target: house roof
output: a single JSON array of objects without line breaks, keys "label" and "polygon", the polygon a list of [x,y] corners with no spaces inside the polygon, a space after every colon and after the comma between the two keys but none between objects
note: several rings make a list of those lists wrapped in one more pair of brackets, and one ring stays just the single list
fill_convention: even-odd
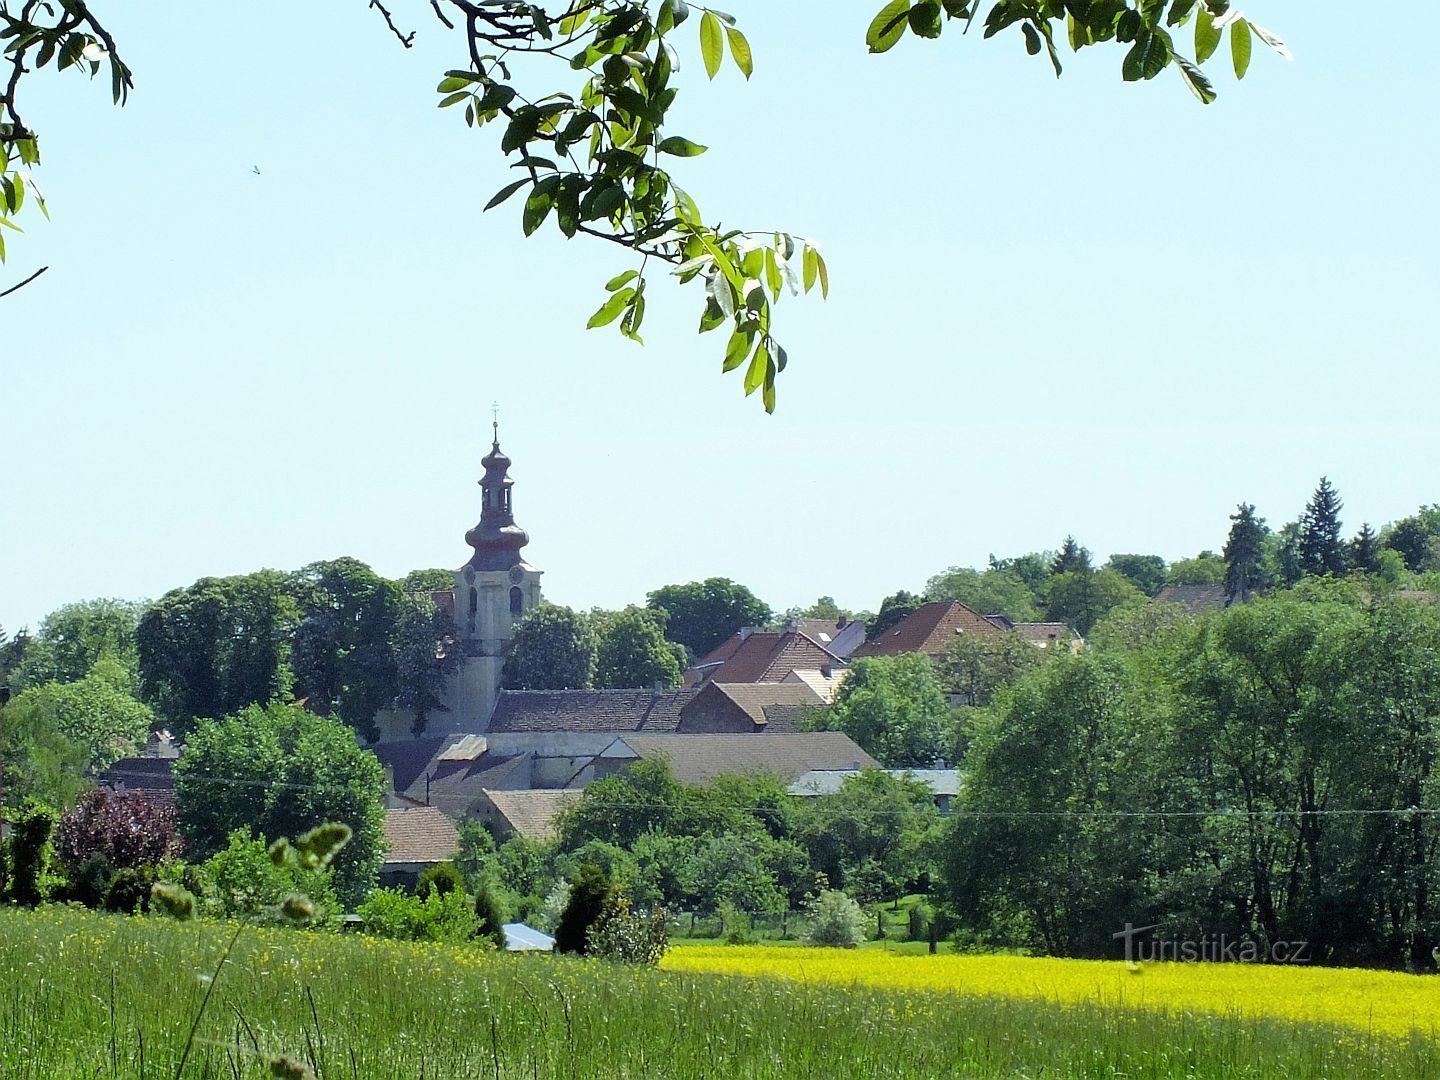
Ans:
[{"label": "house roof", "polygon": [[451,735],[379,743],[372,748],[381,762],[391,771],[393,792],[418,805],[436,807],[455,817],[463,816],[485,788],[505,786],[506,778],[529,768],[529,755],[499,755],[483,749],[483,738],[472,735]]},{"label": "house roof", "polygon": [[175,757],[131,757],[118,760],[98,775],[99,783],[116,791],[142,792],[149,799],[157,803],[173,805],[176,801],[173,771]]},{"label": "house roof", "polygon": [[433,806],[386,809],[384,825],[384,836],[388,849],[383,859],[386,864],[434,864],[450,860],[460,853],[459,831],[445,814]]},{"label": "house roof", "polygon": [[1226,606],[1226,597],[1224,585],[1167,585],[1161,588],[1154,597],[1156,602],[1177,604],[1183,607],[1192,615],[1198,615],[1206,612],[1220,609]]},{"label": "house roof", "polygon": [[819,694],[803,681],[790,682],[748,683],[708,683],[702,692],[723,695],[766,731],[793,730],[798,719],[805,713],[824,704]]},{"label": "house roof", "polygon": [[823,702],[828,704],[833,700],[845,676],[846,670],[834,671],[828,677],[818,670],[808,670],[798,669],[789,673],[783,681],[784,684],[801,683],[810,687]]},{"label": "house roof", "polygon": [[488,790],[484,793],[513,831],[526,839],[539,840],[550,839],[554,834],[554,824],[560,813],[574,803],[581,793],[579,789],[537,790],[520,791]]},{"label": "house roof", "polygon": [[685,683],[693,688],[707,681],[730,683],[780,682],[792,671],[799,669],[813,670],[844,667],[846,662],[800,631],[768,632],[764,631],[742,632],[728,639],[686,672]]},{"label": "house roof", "polygon": [[[846,778],[859,775],[858,771],[849,769],[837,770],[813,770],[797,778],[788,788],[789,794],[806,796],[835,794],[839,792]],[[947,769],[890,769],[885,771],[898,778],[910,778],[926,784],[938,796],[953,796],[958,794],[961,786],[961,774],[959,770]]]},{"label": "house roof", "polygon": [[682,708],[694,697],[694,689],[653,690],[649,689],[623,689],[619,690],[501,691],[488,729],[496,733],[667,731],[677,731]]},{"label": "house roof", "polygon": [[865,641],[865,624],[857,620],[841,621],[822,619],[805,619],[798,622],[797,630],[841,659],[848,659],[854,649]]},{"label": "house roof", "polygon": [[624,756],[625,747],[638,758],[666,758],[677,781],[691,785],[705,785],[723,774],[769,773],[788,781],[813,770],[875,767],[878,763],[845,734],[837,732],[790,733],[766,732],[755,734],[625,735],[616,740],[620,747],[606,751],[608,757]]},{"label": "house roof", "polygon": [[958,601],[946,600],[923,604],[891,628],[857,648],[853,655],[857,657],[884,656],[907,652],[920,652],[932,656],[940,656],[947,652],[957,635],[964,633],[990,634],[1003,632],[1003,628]]},{"label": "house roof", "polygon": [[1015,623],[1012,629],[1043,648],[1051,642],[1066,642],[1072,637],[1073,631],[1064,622],[1038,622],[1034,623]]}]

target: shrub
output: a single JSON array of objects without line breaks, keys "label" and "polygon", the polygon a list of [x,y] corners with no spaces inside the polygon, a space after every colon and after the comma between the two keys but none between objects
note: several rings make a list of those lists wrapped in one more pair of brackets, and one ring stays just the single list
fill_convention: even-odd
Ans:
[{"label": "shrub", "polygon": [[114,869],[104,853],[95,850],[77,866],[67,871],[67,884],[53,896],[56,900],[77,902],[93,910],[101,906],[114,874]]},{"label": "shrub", "polygon": [[468,941],[475,936],[476,920],[466,896],[458,890],[445,893],[433,892],[423,900],[399,888],[375,889],[356,910],[364,922],[365,932],[377,936],[402,940],[431,941],[457,944]]},{"label": "shrub", "polygon": [[504,930],[505,915],[503,906],[497,895],[493,883],[487,878],[482,878],[477,885],[474,902],[474,912],[476,920],[475,936],[489,939],[499,948],[504,949],[506,942]]},{"label": "shrub", "polygon": [[[339,906],[334,894],[331,869],[307,870],[291,859],[278,864],[271,858],[265,840],[253,838],[247,828],[230,833],[228,846],[203,864],[202,875],[210,884],[207,913],[226,918],[249,918],[265,913],[277,907],[287,895],[299,893],[313,901],[321,918],[338,910]],[[197,897],[204,894],[192,889]]]},{"label": "shrub", "polygon": [[37,806],[27,810],[14,827],[10,845],[11,867],[11,897],[18,905],[34,907],[44,900],[42,884],[49,853],[49,843],[55,819],[47,809]]},{"label": "shrub", "polygon": [[568,880],[560,878],[545,899],[537,917],[537,928],[548,934],[554,934],[569,900],[570,886]]},{"label": "shrub", "polygon": [[174,807],[152,802],[139,792],[121,794],[95,789],[83,794],[74,806],[62,816],[55,830],[53,845],[57,859],[68,871],[77,868],[92,854],[100,852],[114,869],[154,865],[179,852],[181,845],[177,832]]},{"label": "shrub", "polygon": [[647,915],[632,912],[629,900],[623,896],[612,893],[607,899],[600,915],[587,932],[587,952],[591,955],[615,961],[650,966],[656,966],[669,948],[667,915],[659,908]]},{"label": "shrub", "polygon": [[807,940],[818,945],[849,948],[858,947],[864,939],[866,918],[859,904],[842,892],[831,890],[822,893],[808,906],[807,913],[811,920]]},{"label": "shrub", "polygon": [[123,867],[114,873],[104,897],[104,908],[108,911],[125,914],[148,912],[152,886],[156,883],[154,867]]},{"label": "shrub", "polygon": [[568,900],[555,929],[555,950],[564,953],[585,954],[588,950],[587,932],[600,917],[613,891],[610,879],[603,869],[591,862],[580,866],[570,887]]},{"label": "shrub", "polygon": [[719,902],[717,909],[724,941],[728,944],[750,944],[754,942],[754,936],[748,925],[749,919],[731,900],[725,899]]},{"label": "shrub", "polygon": [[447,862],[434,865],[420,874],[415,885],[415,895],[423,899],[427,898],[433,891],[442,895],[457,890],[463,891],[464,886],[460,873],[452,863]]}]

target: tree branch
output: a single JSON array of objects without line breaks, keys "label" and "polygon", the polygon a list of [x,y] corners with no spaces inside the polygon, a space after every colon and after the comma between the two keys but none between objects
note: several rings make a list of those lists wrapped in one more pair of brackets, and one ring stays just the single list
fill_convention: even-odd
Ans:
[{"label": "tree branch", "polygon": [[369,7],[380,12],[391,32],[406,49],[412,48],[417,31],[412,30],[407,34],[403,34],[396,25],[390,11],[378,0],[370,0]]},{"label": "tree branch", "polygon": [[26,285],[32,282],[49,269],[45,265],[17,284],[0,292],[0,298],[10,295]]}]

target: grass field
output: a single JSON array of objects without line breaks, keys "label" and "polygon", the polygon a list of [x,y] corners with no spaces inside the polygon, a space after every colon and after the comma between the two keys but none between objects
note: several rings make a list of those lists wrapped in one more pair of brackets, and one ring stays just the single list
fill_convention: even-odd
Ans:
[{"label": "grass field", "polygon": [[[924,983],[935,964],[979,958],[909,957],[787,949],[816,981],[725,976],[678,970],[721,962],[698,946],[676,950],[659,972],[549,957],[521,957],[277,930],[245,929],[218,980],[185,1073],[186,1077],[266,1077],[270,1057],[283,1052],[311,1064],[322,1080],[349,1078],[702,1078],[1041,1077],[1440,1077],[1440,1049],[1430,1037],[1364,1032],[1353,1024],[1314,1025],[1247,1015],[1215,1016],[1172,1002],[1173,1013],[1073,996],[1064,1007],[1048,1000],[979,995],[952,977],[941,990]],[[234,929],[52,909],[31,913],[0,910],[0,1077],[10,1080],[173,1076],[193,1018]],[[842,964],[870,979],[874,962],[909,965],[915,990],[870,986],[846,977]],[[722,951],[749,973],[775,972],[782,959],[747,948]]]}]

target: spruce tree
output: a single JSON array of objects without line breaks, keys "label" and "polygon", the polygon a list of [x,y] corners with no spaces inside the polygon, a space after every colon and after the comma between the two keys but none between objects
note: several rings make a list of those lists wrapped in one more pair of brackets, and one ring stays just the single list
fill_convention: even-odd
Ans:
[{"label": "spruce tree", "polygon": [[1051,575],[1057,575],[1076,570],[1087,571],[1091,569],[1091,556],[1089,550],[1079,545],[1072,535],[1067,535],[1060,550],[1050,565]]},{"label": "spruce tree", "polygon": [[555,952],[583,954],[588,950],[587,932],[601,914],[613,890],[610,880],[604,869],[592,862],[581,865],[571,885],[570,895],[555,932]]},{"label": "spruce tree", "polygon": [[1341,576],[1346,572],[1347,565],[1345,545],[1341,535],[1340,510],[1344,507],[1338,493],[1323,475],[1301,520],[1299,540],[1300,569],[1306,574],[1314,576],[1332,575]]},{"label": "spruce tree", "polygon": [[1223,551],[1223,557],[1227,564],[1225,590],[1227,606],[1235,602],[1248,603],[1252,595],[1267,588],[1270,583],[1270,576],[1264,564],[1264,544],[1268,531],[1263,518],[1256,517],[1254,504],[1241,503],[1230,518],[1232,526]]},{"label": "spruce tree", "polygon": [[1367,523],[1363,523],[1360,532],[1349,542],[1348,559],[1349,565],[1353,570],[1364,573],[1376,573],[1379,569],[1379,560],[1380,546],[1378,536]]},{"label": "spruce tree", "polygon": [[506,938],[503,926],[505,919],[504,908],[488,875],[480,880],[474,898],[474,909],[477,920],[476,937],[489,938],[499,949],[505,949]]}]

